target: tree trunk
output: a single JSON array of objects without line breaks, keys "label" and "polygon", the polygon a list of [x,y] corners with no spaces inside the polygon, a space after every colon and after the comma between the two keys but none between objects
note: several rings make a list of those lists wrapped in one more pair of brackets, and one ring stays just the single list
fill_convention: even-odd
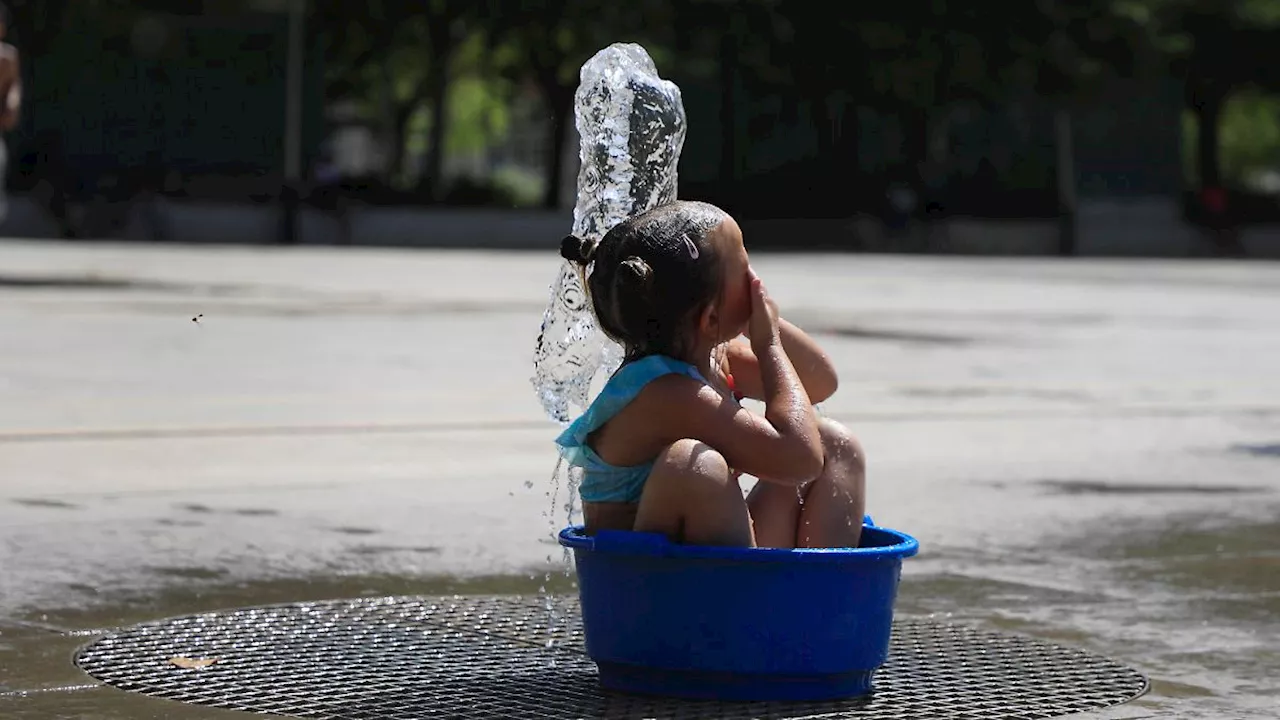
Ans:
[{"label": "tree trunk", "polygon": [[430,100],[432,111],[432,119],[425,173],[430,185],[431,197],[438,201],[444,193],[443,163],[447,124],[447,94],[454,43],[451,18],[443,17],[433,20],[432,45]]},{"label": "tree trunk", "polygon": [[390,162],[388,166],[388,181],[392,186],[401,182],[403,176],[408,124],[419,104],[419,99],[415,96],[394,109],[388,145],[390,156]]},{"label": "tree trunk", "polygon": [[549,76],[544,79],[544,94],[550,107],[552,119],[548,140],[545,146],[547,151],[545,186],[542,204],[543,208],[555,210],[559,207],[564,160],[564,144],[566,140],[567,128],[573,113],[574,89],[560,84],[557,79]]},{"label": "tree trunk", "polygon": [[1059,107],[1054,114],[1055,132],[1057,206],[1059,217],[1058,230],[1059,236],[1058,251],[1060,256],[1073,256],[1077,251],[1077,212],[1075,154],[1070,111],[1064,107]]},{"label": "tree trunk", "polygon": [[1221,115],[1225,104],[1225,98],[1222,93],[1211,91],[1200,97],[1195,107],[1198,126],[1198,167],[1201,188],[1214,188],[1221,187],[1221,168],[1219,136]]},{"label": "tree trunk", "polygon": [[379,95],[379,112],[381,116],[382,134],[382,142],[386,155],[382,181],[389,186],[393,185],[402,163],[403,149],[403,133],[397,120],[394,93],[394,80],[391,73],[389,62],[383,61],[380,68],[381,91]]}]

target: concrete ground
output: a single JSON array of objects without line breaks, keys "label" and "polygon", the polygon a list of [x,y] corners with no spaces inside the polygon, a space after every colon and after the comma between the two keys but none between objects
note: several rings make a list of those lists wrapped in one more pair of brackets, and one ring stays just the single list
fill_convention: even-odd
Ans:
[{"label": "concrete ground", "polygon": [[[554,425],[542,415],[529,383],[534,337],[558,261],[557,253],[191,247],[1,241],[0,254],[0,718],[236,717],[231,713],[177,705],[101,687],[70,665],[71,653],[101,629],[198,610],[372,593],[534,591],[563,560],[550,532],[565,523],[564,489],[552,486]],[[1280,264],[1223,262],[1084,261],[759,254],[753,261],[788,317],[814,332],[835,358],[843,384],[822,411],[852,426],[869,452],[871,515],[920,539],[922,554],[906,564],[899,610],[1043,637],[1110,655],[1151,675],[1153,693],[1102,717],[1275,717],[1280,701],[1280,375]]]}]

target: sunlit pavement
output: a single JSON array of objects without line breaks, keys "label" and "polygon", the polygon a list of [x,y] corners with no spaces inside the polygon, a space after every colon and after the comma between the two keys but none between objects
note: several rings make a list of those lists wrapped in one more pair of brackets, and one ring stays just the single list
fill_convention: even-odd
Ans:
[{"label": "sunlit pavement", "polygon": [[[375,593],[537,591],[550,567],[552,587],[570,590],[551,531],[565,523],[565,489],[552,487],[554,425],[543,416],[530,386],[532,346],[559,258],[551,247],[544,253],[160,247],[3,241],[0,245],[0,717],[233,717],[227,712],[168,704],[100,687],[69,664],[72,651],[92,636],[63,636],[198,610]],[[821,410],[853,428],[869,453],[869,511],[877,522],[918,536],[923,553],[906,564],[899,610],[1036,635],[1113,656],[1153,676],[1153,694],[1104,717],[1273,717],[1280,698],[1273,676],[1280,657],[1280,264],[1043,260],[760,254],[753,261],[788,317],[817,334],[841,370],[841,389]]]}]

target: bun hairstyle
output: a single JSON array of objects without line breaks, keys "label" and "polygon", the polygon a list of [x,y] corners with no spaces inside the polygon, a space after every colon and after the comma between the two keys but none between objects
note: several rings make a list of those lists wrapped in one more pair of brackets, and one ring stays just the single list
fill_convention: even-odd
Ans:
[{"label": "bun hairstyle", "polygon": [[560,254],[565,259],[585,267],[590,263],[598,243],[580,238],[574,235],[567,235],[561,242]]},{"label": "bun hairstyle", "polygon": [[598,243],[570,235],[561,241],[561,256],[579,265],[585,277],[588,265],[592,268],[585,284],[601,330],[624,347],[626,363],[655,353],[687,360],[697,316],[719,297],[721,281],[720,257],[707,236],[729,217],[723,210],[703,202],[675,201],[628,219],[611,229]]}]

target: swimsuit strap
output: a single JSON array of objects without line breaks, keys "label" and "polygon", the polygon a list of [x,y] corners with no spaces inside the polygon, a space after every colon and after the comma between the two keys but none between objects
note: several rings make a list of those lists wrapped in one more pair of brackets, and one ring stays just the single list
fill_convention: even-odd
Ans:
[{"label": "swimsuit strap", "polygon": [[607,422],[633,400],[645,386],[657,378],[672,374],[685,375],[705,384],[707,382],[700,372],[691,364],[662,355],[652,355],[625,364],[610,378],[587,410],[562,433],[557,443],[563,447],[570,447],[584,444],[589,435]]}]

